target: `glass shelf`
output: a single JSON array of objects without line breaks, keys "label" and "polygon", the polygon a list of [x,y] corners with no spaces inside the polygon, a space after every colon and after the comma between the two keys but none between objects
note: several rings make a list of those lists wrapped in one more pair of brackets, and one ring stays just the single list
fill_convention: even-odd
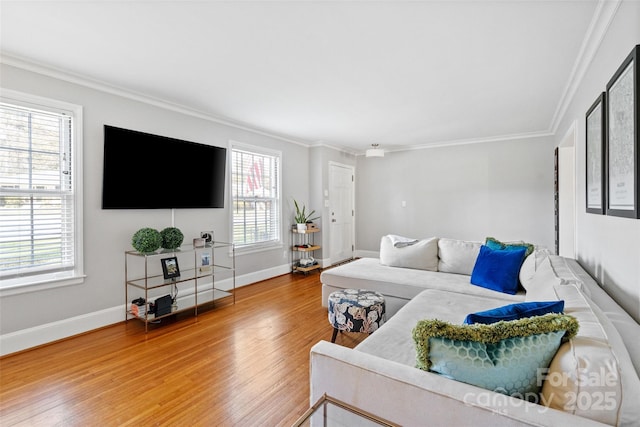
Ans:
[{"label": "glass shelf", "polygon": [[[135,250],[125,251],[125,299],[127,308],[124,320],[137,319],[145,323],[145,333],[149,323],[154,323],[160,319],[191,310],[198,316],[198,306],[211,303],[230,296],[235,304],[235,249],[232,243],[216,241],[201,247],[185,245],[175,249],[162,249],[148,253],[141,253]],[[129,309],[133,299],[144,298],[147,311],[150,303],[163,296],[167,294],[173,298],[172,311],[157,317],[152,313],[141,316],[135,314]],[[180,275],[174,278],[166,279],[161,269],[161,259],[176,256]],[[221,289],[219,275],[226,281],[231,279],[230,289]],[[224,256],[216,256],[216,249],[230,249]],[[220,262],[220,258],[228,257],[228,260]],[[167,291],[158,291],[167,286]]]},{"label": "glass shelf", "polygon": [[[129,315],[142,321],[153,323],[154,321],[182,313],[188,311],[194,310],[196,303],[194,295],[190,295],[180,299],[170,313],[159,316],[155,316],[152,312],[147,317],[143,316],[139,316],[132,313],[131,310],[127,310]],[[203,302],[198,301],[198,305],[201,305],[231,297],[234,297],[232,292],[214,289],[213,299],[209,299]]]}]

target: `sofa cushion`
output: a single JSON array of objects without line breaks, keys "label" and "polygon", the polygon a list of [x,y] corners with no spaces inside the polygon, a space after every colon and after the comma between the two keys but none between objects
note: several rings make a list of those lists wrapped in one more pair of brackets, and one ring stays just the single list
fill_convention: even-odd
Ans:
[{"label": "sofa cushion", "polygon": [[479,254],[473,269],[471,277],[471,284],[509,294],[516,294],[518,287],[518,274],[524,258],[526,250],[525,248],[492,250],[487,246],[483,245],[480,250]]},{"label": "sofa cushion", "polygon": [[464,324],[472,324],[476,323],[489,324],[501,321],[510,321],[535,316],[539,316],[550,313],[562,313],[564,309],[564,301],[552,301],[530,302],[511,304],[484,311],[469,314],[465,319]]},{"label": "sofa cushion", "polygon": [[520,241],[521,242],[502,242],[492,237],[487,237],[485,241],[485,245],[492,249],[499,249],[510,250],[522,248],[526,249],[525,257],[529,256],[534,250],[534,245]]},{"label": "sofa cushion", "polygon": [[465,241],[445,238],[438,239],[438,254],[439,258],[438,271],[457,274],[471,275],[482,244],[478,242]]},{"label": "sofa cushion", "polygon": [[420,240],[410,245],[399,247],[394,246],[390,236],[384,236],[381,238],[380,251],[380,264],[395,267],[400,267],[433,271],[437,271],[438,267],[438,239],[434,237]]},{"label": "sofa cushion", "polygon": [[[520,302],[524,300],[524,292],[514,295],[510,295],[479,287],[470,285],[468,276],[462,275],[414,269],[390,267],[381,264],[378,258],[362,258],[355,261],[336,267],[325,269],[321,274],[320,279],[323,285],[331,287],[332,291],[342,288],[367,289],[377,291],[386,296],[401,298],[408,301],[426,289],[441,289],[453,292],[489,297],[502,300],[505,304],[511,302]],[[485,308],[490,308],[496,305],[495,303]],[[467,311],[458,321],[462,321]],[[325,298],[322,303],[327,303]]]},{"label": "sofa cushion", "polygon": [[547,368],[557,350],[564,335],[568,338],[575,336],[578,329],[578,323],[574,317],[560,314],[548,314],[543,316],[539,316],[507,322],[503,321],[492,324],[457,325],[438,320],[420,320],[412,332],[416,344],[417,368],[432,371],[453,379],[516,397],[531,399],[536,399],[540,387],[539,370]]}]

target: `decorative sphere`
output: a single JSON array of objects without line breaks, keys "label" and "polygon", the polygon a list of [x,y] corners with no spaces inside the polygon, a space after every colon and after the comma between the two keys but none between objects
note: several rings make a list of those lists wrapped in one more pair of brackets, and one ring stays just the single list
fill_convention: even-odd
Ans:
[{"label": "decorative sphere", "polygon": [[182,243],[184,239],[184,235],[178,228],[172,227],[167,227],[160,232],[162,239],[162,248],[169,249],[174,249],[179,247]]},{"label": "decorative sphere", "polygon": [[132,245],[138,252],[143,253],[147,253],[155,251],[161,247],[162,242],[162,238],[160,234],[157,230],[150,228],[142,228],[135,233],[132,237]]}]

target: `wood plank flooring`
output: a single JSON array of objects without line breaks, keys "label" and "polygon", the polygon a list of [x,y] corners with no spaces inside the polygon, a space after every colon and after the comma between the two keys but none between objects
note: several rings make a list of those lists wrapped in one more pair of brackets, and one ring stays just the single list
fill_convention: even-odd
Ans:
[{"label": "wood plank flooring", "polygon": [[[135,319],[45,346],[0,358],[0,426],[285,426],[290,425],[309,407],[309,350],[318,340],[330,340],[332,331],[327,319],[326,308],[321,306],[321,287],[318,273],[307,276],[289,274],[237,289],[235,305],[227,304],[214,310],[200,311],[198,317],[183,315],[160,325],[151,326],[148,334],[144,334],[144,325]],[[336,343],[353,348],[366,334],[339,334]]]}]

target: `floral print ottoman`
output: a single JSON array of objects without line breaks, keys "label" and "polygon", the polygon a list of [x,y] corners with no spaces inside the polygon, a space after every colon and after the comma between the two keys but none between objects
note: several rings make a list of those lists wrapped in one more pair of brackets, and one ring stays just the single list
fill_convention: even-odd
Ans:
[{"label": "floral print ottoman", "polygon": [[332,292],[328,298],[328,316],[329,322],[334,328],[331,342],[334,344],[338,331],[349,332],[354,332],[371,333],[378,329],[385,321],[385,301],[382,293],[364,289],[343,289],[345,290]]}]

